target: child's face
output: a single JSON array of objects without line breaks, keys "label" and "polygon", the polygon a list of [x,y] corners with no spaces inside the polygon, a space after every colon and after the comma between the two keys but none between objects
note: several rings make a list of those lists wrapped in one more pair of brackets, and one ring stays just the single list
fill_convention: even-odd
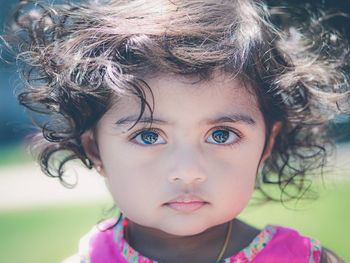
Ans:
[{"label": "child's face", "polygon": [[[101,173],[107,177],[108,185],[118,207],[130,220],[143,226],[159,229],[171,234],[180,235],[191,235],[199,233],[211,227],[225,222],[237,216],[247,204],[253,192],[256,174],[262,157],[265,140],[265,126],[262,114],[253,95],[238,81],[219,76],[210,81],[193,84],[188,80],[181,79],[178,77],[163,76],[146,80],[153,92],[155,104],[152,128],[147,125],[149,111],[144,114],[143,119],[131,131],[127,131],[139,114],[139,101],[133,97],[126,97],[119,100],[114,108],[110,109],[99,121],[97,127],[97,135],[98,153],[88,154],[96,164],[101,163],[102,167]],[[88,140],[83,138],[85,149]]]}]

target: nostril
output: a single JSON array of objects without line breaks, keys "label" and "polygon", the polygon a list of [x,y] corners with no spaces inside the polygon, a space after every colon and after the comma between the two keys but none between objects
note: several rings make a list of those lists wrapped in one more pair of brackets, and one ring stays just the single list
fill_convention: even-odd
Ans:
[{"label": "nostril", "polygon": [[206,180],[206,176],[201,174],[188,172],[186,173],[178,173],[168,177],[168,180],[171,182],[178,182],[180,181],[186,184],[196,183],[200,183],[205,181]]}]

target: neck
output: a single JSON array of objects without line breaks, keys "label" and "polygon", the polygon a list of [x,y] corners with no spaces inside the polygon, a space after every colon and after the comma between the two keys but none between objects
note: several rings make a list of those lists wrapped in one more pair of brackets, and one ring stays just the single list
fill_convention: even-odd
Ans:
[{"label": "neck", "polygon": [[[156,261],[169,263],[178,262],[179,258],[181,258],[181,262],[186,263],[188,262],[193,263],[198,262],[203,263],[207,262],[210,263],[215,262],[224,244],[228,228],[228,224],[226,223],[210,228],[199,234],[191,236],[175,236],[153,228],[148,228],[137,224],[130,221],[128,227],[128,242],[132,247],[143,255]],[[240,230],[242,223],[237,220],[233,220],[232,225],[232,236],[229,242],[224,258],[234,254],[232,253],[243,248],[238,240],[242,241],[242,231]]]}]

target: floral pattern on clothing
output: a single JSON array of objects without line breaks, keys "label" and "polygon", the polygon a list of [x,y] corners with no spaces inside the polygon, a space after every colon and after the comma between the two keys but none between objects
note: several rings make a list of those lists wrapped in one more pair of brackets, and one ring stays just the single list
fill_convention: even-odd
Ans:
[{"label": "floral pattern on clothing", "polygon": [[[244,263],[251,262],[254,258],[266,245],[272,238],[276,232],[276,227],[268,225],[264,230],[259,233],[250,244],[250,245],[230,258],[227,258],[220,262],[227,263]],[[117,225],[115,228],[115,240],[116,244],[119,244],[119,248],[125,258],[131,263],[157,263],[157,262],[144,257],[129,245],[124,238],[124,227],[127,223],[125,217],[122,223]]]},{"label": "floral pattern on clothing", "polygon": [[117,224],[114,231],[114,235],[116,244],[119,245],[119,249],[126,260],[131,263],[157,263],[157,261],[154,261],[147,258],[143,256],[138,252],[131,247],[126,241],[124,237],[124,228],[127,224],[127,219],[123,218],[121,223]]},{"label": "floral pattern on clothing", "polygon": [[312,238],[310,238],[311,247],[310,252],[310,258],[309,263],[319,263],[321,259],[321,245],[319,241]]},{"label": "floral pattern on clothing", "polygon": [[[220,261],[220,263],[247,263],[254,262],[258,263],[265,262],[281,262],[281,260],[288,260],[287,258],[294,258],[297,262],[312,263],[319,263],[321,256],[321,246],[319,241],[308,237],[302,236],[295,230],[277,226],[267,225],[253,240],[247,247],[230,257]],[[128,222],[126,218],[122,218],[119,223],[115,224],[109,231],[110,237],[103,240],[101,250],[107,241],[114,249],[115,256],[107,257],[112,259],[107,262],[148,263],[158,263],[148,258],[147,258],[135,250],[129,245],[124,236],[125,230]],[[100,259],[100,256],[90,261],[90,255],[85,251],[101,251],[99,250],[94,250],[95,245],[90,242],[92,237],[99,235],[105,236],[107,232],[103,232],[95,230],[89,234],[86,240],[83,237],[80,249],[81,254],[81,263],[105,263],[105,261]],[[112,260],[118,253],[120,260]],[[283,250],[287,247],[287,250]],[[286,253],[288,254],[286,259]]]},{"label": "floral pattern on clothing", "polygon": [[269,240],[271,240],[274,235],[276,232],[276,227],[268,225],[269,226],[265,227],[263,231],[258,234],[250,244],[249,246],[248,246],[244,249],[233,256],[224,260],[223,262],[226,263],[246,263],[251,262],[258,253],[265,247]]}]

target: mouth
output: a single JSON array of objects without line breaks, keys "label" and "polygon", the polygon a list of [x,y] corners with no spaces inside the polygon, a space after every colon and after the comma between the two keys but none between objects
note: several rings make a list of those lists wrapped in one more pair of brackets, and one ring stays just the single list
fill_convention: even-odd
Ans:
[{"label": "mouth", "polygon": [[176,198],[175,198],[164,204],[164,206],[177,211],[180,212],[189,213],[198,210],[204,206],[208,205],[209,203],[200,198],[199,198],[195,196],[180,196]]}]

